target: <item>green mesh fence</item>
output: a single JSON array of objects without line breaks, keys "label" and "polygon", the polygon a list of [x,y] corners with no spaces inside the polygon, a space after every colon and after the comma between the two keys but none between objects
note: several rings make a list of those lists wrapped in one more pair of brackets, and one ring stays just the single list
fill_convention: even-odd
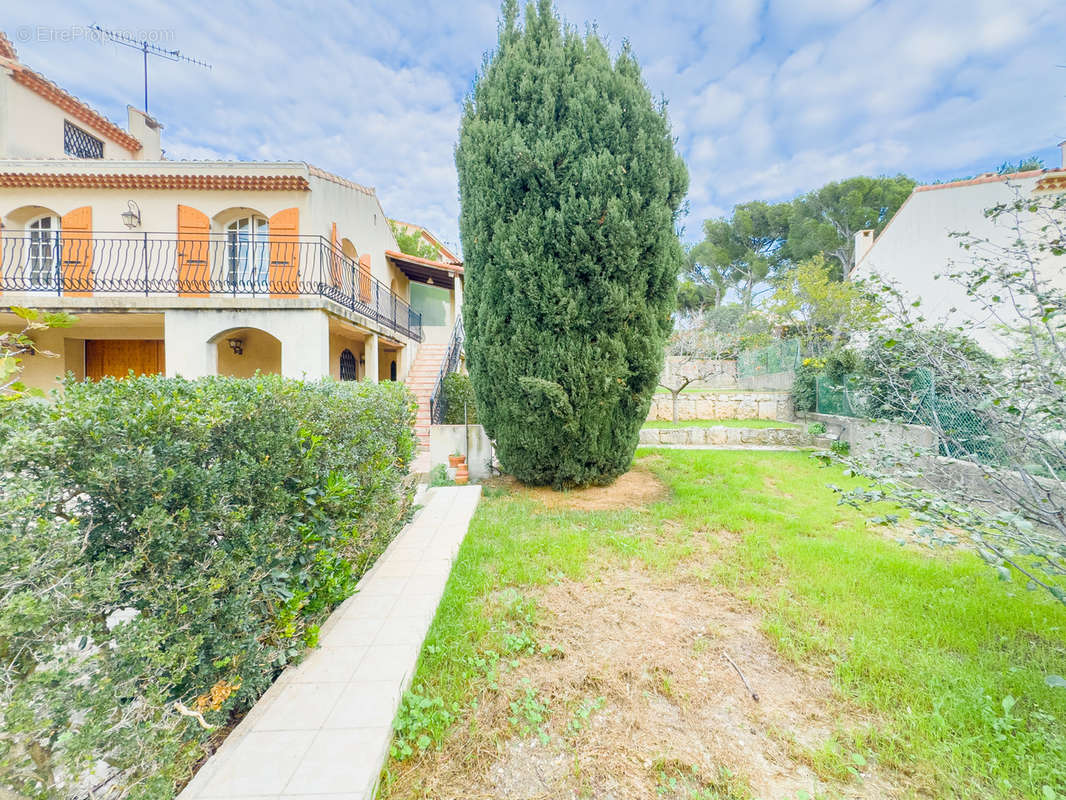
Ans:
[{"label": "green mesh fence", "polygon": [[737,357],[737,371],[738,377],[744,378],[788,372],[793,372],[799,366],[801,355],[801,348],[799,339],[779,340],[769,346],[744,351]]},{"label": "green mesh fence", "polygon": [[857,376],[851,375],[846,376],[843,384],[835,384],[825,375],[816,376],[816,409],[818,413],[860,417],[867,415],[868,399],[861,382]]},{"label": "green mesh fence", "polygon": [[[1005,455],[1003,444],[992,435],[980,414],[973,406],[938,392],[935,377],[930,369],[918,369],[911,378],[912,402],[910,409],[902,410],[897,421],[930,426],[942,433],[940,440],[940,454],[956,458],[972,459],[991,464],[1002,462]],[[848,375],[842,383],[834,383],[826,375],[816,377],[816,409],[818,413],[858,417],[870,416],[871,406],[869,392],[859,376]]]},{"label": "green mesh fence", "polygon": [[940,450],[943,455],[958,458],[974,458],[985,463],[1000,463],[1005,455],[1002,442],[992,435],[981,416],[972,406],[938,392],[934,373],[927,369],[917,369],[912,378],[912,390],[917,401],[913,421],[919,424],[930,425],[942,432]]}]

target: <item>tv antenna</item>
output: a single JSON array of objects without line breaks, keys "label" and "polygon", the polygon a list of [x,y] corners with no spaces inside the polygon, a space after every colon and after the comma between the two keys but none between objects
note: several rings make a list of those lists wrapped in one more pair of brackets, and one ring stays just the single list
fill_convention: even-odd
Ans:
[{"label": "tv antenna", "polygon": [[91,25],[90,28],[98,32],[113,42],[142,52],[143,56],[144,91],[144,112],[148,115],[148,59],[150,55],[177,62],[185,62],[206,68],[211,69],[212,65],[203,61],[183,55],[179,50],[168,50],[145,40],[139,40],[125,33],[105,29],[97,25]]}]

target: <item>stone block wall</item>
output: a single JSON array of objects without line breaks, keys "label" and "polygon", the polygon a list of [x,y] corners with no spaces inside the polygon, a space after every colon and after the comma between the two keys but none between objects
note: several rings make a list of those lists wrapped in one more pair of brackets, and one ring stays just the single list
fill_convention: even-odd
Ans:
[{"label": "stone block wall", "polygon": [[[790,395],[786,392],[754,391],[687,392],[680,394],[678,400],[678,420],[751,419],[773,419],[787,421],[793,419],[793,409]],[[672,395],[665,393],[654,394],[648,417],[649,421],[668,421],[673,419]]]},{"label": "stone block wall", "polygon": [[640,431],[640,445],[653,445],[742,447],[776,447],[799,448],[807,447],[826,448],[831,444],[830,440],[809,435],[805,430],[792,428],[782,429],[750,429],[720,426],[704,427],[689,427],[665,429],[645,428]]},{"label": "stone block wall", "polygon": [[807,412],[803,414],[804,423],[821,422],[825,424],[829,433],[835,438],[849,443],[852,455],[862,455],[872,450],[886,446],[892,448],[902,445],[920,452],[935,453],[938,448],[938,439],[933,430],[927,426],[906,424],[835,415]]}]

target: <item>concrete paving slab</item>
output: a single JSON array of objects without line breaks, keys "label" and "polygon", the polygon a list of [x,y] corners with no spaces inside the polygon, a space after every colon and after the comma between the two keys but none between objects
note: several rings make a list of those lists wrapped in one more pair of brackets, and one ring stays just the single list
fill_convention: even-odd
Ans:
[{"label": "concrete paving slab", "polygon": [[300,664],[285,671],[180,794],[181,800],[371,800],[392,738],[392,724],[403,694],[413,676],[421,646],[438,605],[452,565],[480,497],[480,486],[430,488],[420,499],[423,507],[360,582],[357,593],[343,603],[322,627],[320,646]]}]

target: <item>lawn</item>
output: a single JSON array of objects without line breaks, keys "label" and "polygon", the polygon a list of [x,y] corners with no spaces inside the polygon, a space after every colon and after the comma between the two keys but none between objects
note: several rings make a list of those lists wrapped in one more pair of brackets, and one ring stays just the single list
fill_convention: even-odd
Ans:
[{"label": "lawn", "polygon": [[[827,484],[847,485],[853,480],[798,452],[645,451],[621,488],[560,495],[513,486],[487,487],[425,643],[411,694],[400,711],[393,757],[384,774],[382,797],[531,796],[725,798],[874,797],[1066,797],[1066,690],[1047,686],[1044,676],[1066,670],[1066,608],[1022,584],[1003,584],[969,552],[931,552],[896,540],[904,534],[870,526],[858,511],[838,505]],[[733,661],[760,697],[753,702],[726,656]],[[664,487],[658,499],[648,495],[657,478]]]},{"label": "lawn", "polygon": [[671,429],[691,427],[714,427],[718,426],[736,428],[761,429],[793,428],[800,428],[800,424],[789,422],[756,418],[754,419],[725,419],[703,420],[681,420],[677,422],[656,420],[646,422],[642,427],[650,429]]}]

